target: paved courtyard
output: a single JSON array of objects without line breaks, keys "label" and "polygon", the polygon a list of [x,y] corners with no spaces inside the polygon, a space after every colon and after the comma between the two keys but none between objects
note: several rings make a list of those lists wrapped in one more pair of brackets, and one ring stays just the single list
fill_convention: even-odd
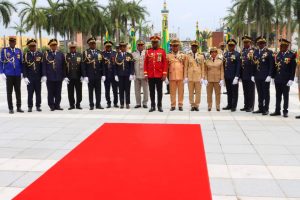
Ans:
[{"label": "paved courtyard", "polygon": [[[43,112],[8,115],[5,90],[5,84],[0,81],[0,200],[10,199],[20,192],[92,133],[97,128],[106,122],[151,123],[162,123],[201,124],[204,140],[212,193],[215,200],[287,200],[293,200],[300,199],[300,120],[296,120],[293,116],[300,113],[300,104],[298,100],[297,88],[293,85],[290,97],[290,118],[255,115],[238,111],[234,113],[225,111],[217,112],[207,112],[205,88],[202,92],[201,112],[189,112],[188,95],[186,90],[184,111],[169,112],[169,96],[164,96],[163,105],[164,113],[150,113],[144,109],[133,109],[129,110],[111,109],[88,111],[88,103],[87,86],[84,84],[83,106],[84,110],[67,111],[68,105],[66,85],[63,86],[62,107],[66,109],[62,111],[50,112],[47,106],[45,85],[43,85]],[[23,84],[22,96],[23,109],[27,110],[26,100],[27,92]],[[274,111],[275,95],[272,85],[270,112]],[[240,86],[239,109],[243,104],[242,90]],[[226,95],[222,95],[222,106],[225,106]],[[106,107],[105,98],[102,94],[102,105]],[[135,98],[132,92],[132,108],[135,104]]]}]

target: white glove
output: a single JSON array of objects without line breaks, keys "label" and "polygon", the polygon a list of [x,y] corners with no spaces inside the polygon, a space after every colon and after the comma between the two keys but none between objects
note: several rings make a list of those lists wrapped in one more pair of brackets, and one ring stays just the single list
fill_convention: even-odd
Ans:
[{"label": "white glove", "polygon": [[251,80],[254,84],[255,82],[255,77],[253,76],[251,76]]},{"label": "white glove", "polygon": [[118,76],[115,76],[115,81],[118,82],[119,82],[119,80]]},{"label": "white glove", "polygon": [[238,79],[239,81],[238,77],[235,77],[232,83],[233,85],[237,85],[238,83]]},{"label": "white glove", "polygon": [[0,75],[3,81],[6,81],[6,75],[3,73],[1,74]]},{"label": "white glove", "polygon": [[266,82],[271,82],[271,76],[268,76],[265,81]]},{"label": "white glove", "polygon": [[133,81],[134,80],[134,76],[132,75],[130,75],[129,78],[130,81]]},{"label": "white glove", "polygon": [[220,80],[219,84],[221,87],[224,86],[224,80]]},{"label": "white glove", "polygon": [[44,75],[41,79],[41,81],[42,83],[47,81],[47,77],[45,76]]},{"label": "white glove", "polygon": [[294,80],[295,83],[298,83],[298,77],[295,77]]},{"label": "white glove", "polygon": [[82,78],[81,76],[80,81],[83,82],[84,80],[83,76]]},{"label": "white glove", "polygon": [[271,79],[271,84],[274,85],[275,85],[275,83],[274,79]]},{"label": "white glove", "polygon": [[30,83],[29,79],[28,78],[24,78],[24,81],[25,85],[29,85]]},{"label": "white glove", "polygon": [[291,80],[289,80],[287,84],[288,88],[289,87],[293,85],[293,81]]},{"label": "white glove", "polygon": [[207,80],[203,80],[202,83],[202,85],[207,86],[208,85],[208,81]]},{"label": "white glove", "polygon": [[169,83],[169,81],[167,77],[164,82],[165,82],[166,85],[170,84]]},{"label": "white glove", "polygon": [[70,81],[68,78],[64,78],[64,82],[67,84],[69,84],[69,80]]},{"label": "white glove", "polygon": [[101,77],[102,82],[104,82],[106,79],[106,77],[104,76]]},{"label": "white glove", "polygon": [[23,77],[23,73],[21,73],[21,79],[25,78]]},{"label": "white glove", "polygon": [[89,82],[89,81],[88,77],[84,77],[83,81],[88,84]]},{"label": "white glove", "polygon": [[188,78],[185,78],[183,82],[185,83],[183,84],[187,84],[188,82]]}]

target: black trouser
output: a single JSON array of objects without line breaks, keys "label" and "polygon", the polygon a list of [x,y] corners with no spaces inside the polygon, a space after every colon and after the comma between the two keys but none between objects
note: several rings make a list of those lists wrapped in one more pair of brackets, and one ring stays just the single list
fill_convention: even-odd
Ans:
[{"label": "black trouser", "polygon": [[111,105],[110,90],[111,86],[112,87],[114,99],[113,100],[114,105],[117,105],[118,103],[118,82],[115,81],[114,78],[108,78],[110,79],[106,79],[104,83],[105,85],[105,94],[106,100],[108,105]]},{"label": "black trouser", "polygon": [[6,82],[7,98],[8,106],[9,110],[13,110],[13,105],[12,94],[13,90],[15,91],[16,101],[17,101],[16,105],[18,109],[19,108],[21,107],[21,89],[20,91],[21,83],[21,77],[19,76],[7,76]]},{"label": "black trouser", "polygon": [[236,109],[238,100],[238,84],[234,85],[232,84],[234,79],[225,79],[226,88],[227,92],[227,106],[231,109]]},{"label": "black trouser", "polygon": [[94,101],[93,94],[95,90],[96,103],[96,107],[100,107],[101,103],[101,79],[95,79],[93,80],[89,80],[88,86],[89,92],[89,101],[90,107],[94,107],[95,106]]},{"label": "black trouser", "polygon": [[289,99],[289,95],[290,87],[287,86],[286,83],[275,83],[276,95],[276,111],[274,112],[279,112],[281,111],[281,107],[282,95],[283,97],[284,102],[283,107],[283,111],[284,113],[288,113]]},{"label": "black trouser", "polygon": [[256,84],[257,91],[258,95],[258,106],[260,111],[265,112],[269,111],[270,95],[270,82],[265,82],[265,80],[255,80]]},{"label": "black trouser", "polygon": [[243,86],[244,100],[244,108],[253,110],[254,109],[255,95],[255,86],[254,82],[253,82],[250,80],[243,80],[242,82]]},{"label": "black trouser", "polygon": [[62,85],[62,81],[47,81],[48,99],[48,104],[50,108],[51,109],[55,109],[60,108],[61,98]]},{"label": "black trouser", "polygon": [[74,92],[76,89],[76,106],[79,107],[82,100],[82,81],[81,83],[80,79],[70,79],[68,86],[67,85],[68,91],[68,96],[70,107],[74,107],[75,105]]},{"label": "black trouser", "polygon": [[124,105],[124,95],[126,99],[125,101],[127,106],[128,105],[130,104],[130,95],[131,81],[129,80],[129,76],[119,76],[119,86],[120,100],[120,104],[123,105]]},{"label": "black trouser", "polygon": [[150,78],[148,79],[149,81],[149,88],[151,103],[151,107],[155,108],[156,105],[155,100],[155,88],[157,92],[157,107],[162,107],[162,78]]},{"label": "black trouser", "polygon": [[27,86],[28,96],[28,108],[32,108],[33,106],[33,96],[35,92],[36,100],[36,107],[41,107],[41,80],[39,79],[35,80],[30,80],[30,82]]}]

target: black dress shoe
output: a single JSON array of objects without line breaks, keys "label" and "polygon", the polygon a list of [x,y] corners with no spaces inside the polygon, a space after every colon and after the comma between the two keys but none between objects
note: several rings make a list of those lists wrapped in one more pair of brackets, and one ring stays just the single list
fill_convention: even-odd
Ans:
[{"label": "black dress shoe", "polygon": [[105,109],[100,105],[101,106],[97,106],[96,109]]},{"label": "black dress shoe", "polygon": [[42,111],[40,107],[38,107],[35,109],[39,112],[41,112]]},{"label": "black dress shoe", "polygon": [[156,110],[155,107],[151,107],[149,111],[150,112],[154,112]]},{"label": "black dress shoe", "polygon": [[149,107],[147,105],[143,105],[143,108],[147,109]]},{"label": "black dress shoe", "polygon": [[247,109],[246,108],[242,108],[242,109],[239,110],[241,111],[246,111]]},{"label": "black dress shoe", "polygon": [[32,108],[28,108],[28,112],[32,112]]},{"label": "black dress shoe", "polygon": [[94,110],[94,107],[91,106],[89,110]]},{"label": "black dress shoe", "polygon": [[50,108],[50,111],[53,111],[51,112],[55,111],[55,108]]},{"label": "black dress shoe", "polygon": [[9,110],[9,114],[14,114],[14,110]]},{"label": "black dress shoe", "polygon": [[231,107],[227,106],[222,109],[224,110],[231,110]]},{"label": "black dress shoe", "polygon": [[72,106],[68,108],[68,110],[72,110],[76,108],[73,106]]},{"label": "black dress shoe", "polygon": [[63,108],[59,107],[55,108],[55,110],[63,111]]},{"label": "black dress shoe", "polygon": [[297,116],[294,118],[299,119],[300,119],[300,116]]},{"label": "black dress shoe", "polygon": [[171,93],[167,92],[166,91],[165,95],[169,95]]},{"label": "black dress shoe", "polygon": [[215,109],[219,112],[220,112],[220,108]]},{"label": "black dress shoe", "polygon": [[279,112],[273,112],[275,113],[271,113],[270,116],[281,116],[281,113]]},{"label": "black dress shoe", "polygon": [[175,107],[171,107],[170,110],[171,111],[175,111]]},{"label": "black dress shoe", "polygon": [[161,112],[163,112],[163,109],[160,107],[158,107],[158,111]]},{"label": "black dress shoe", "polygon": [[199,108],[197,107],[195,107],[194,110],[195,111],[199,112]]},{"label": "black dress shoe", "polygon": [[211,110],[211,108],[208,108],[208,112],[212,111]]},{"label": "black dress shoe", "polygon": [[253,114],[259,114],[264,113],[260,110],[256,110],[258,111],[253,111]]},{"label": "black dress shoe", "polygon": [[236,108],[232,108],[231,111],[232,112],[236,112]]},{"label": "black dress shoe", "polygon": [[24,112],[21,108],[17,108],[17,112],[21,113],[25,113]]},{"label": "black dress shoe", "polygon": [[265,111],[261,114],[265,116],[269,114],[269,111]]},{"label": "black dress shoe", "polygon": [[283,113],[283,117],[286,118],[288,118],[288,113]]},{"label": "black dress shoe", "polygon": [[126,106],[126,109],[130,109],[130,105],[128,103]]},{"label": "black dress shoe", "polygon": [[111,108],[111,105],[109,103],[106,108]]},{"label": "black dress shoe", "polygon": [[76,105],[76,109],[82,110],[82,108],[79,104],[77,107]]},{"label": "black dress shoe", "polygon": [[254,110],[252,109],[247,109],[246,112],[252,112]]},{"label": "black dress shoe", "polygon": [[193,107],[192,106],[190,111],[195,111],[195,108]]},{"label": "black dress shoe", "polygon": [[141,108],[141,105],[137,105],[133,108],[137,108],[135,109],[140,108]]},{"label": "black dress shoe", "polygon": [[183,111],[183,108],[181,107],[179,107],[179,111]]},{"label": "black dress shoe", "polygon": [[120,107],[116,104],[115,103],[114,108],[118,108]]},{"label": "black dress shoe", "polygon": [[124,109],[124,105],[122,105],[121,104],[120,109]]}]

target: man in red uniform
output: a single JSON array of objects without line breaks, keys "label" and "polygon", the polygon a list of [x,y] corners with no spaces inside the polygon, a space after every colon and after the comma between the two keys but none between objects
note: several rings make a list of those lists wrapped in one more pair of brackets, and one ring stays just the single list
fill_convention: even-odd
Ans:
[{"label": "man in red uniform", "polygon": [[152,112],[156,110],[155,95],[155,87],[157,90],[157,107],[159,112],[163,112],[162,107],[162,82],[166,80],[167,72],[166,52],[163,49],[159,48],[159,44],[160,38],[159,36],[152,36],[150,39],[152,43],[152,48],[146,51],[145,59],[144,64],[144,72],[145,78],[148,78],[149,82],[149,87],[151,103],[151,108],[148,112]]}]

